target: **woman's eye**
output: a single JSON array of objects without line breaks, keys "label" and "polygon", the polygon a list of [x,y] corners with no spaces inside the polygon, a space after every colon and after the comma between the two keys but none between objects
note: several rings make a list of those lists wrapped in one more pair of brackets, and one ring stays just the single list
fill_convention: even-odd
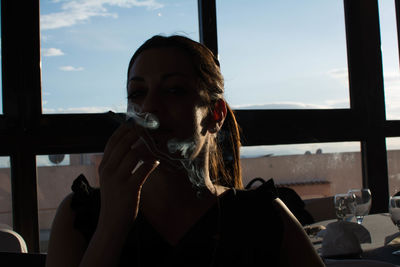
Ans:
[{"label": "woman's eye", "polygon": [[145,90],[141,90],[137,89],[139,90],[131,90],[133,91],[129,92],[128,97],[129,100],[131,100],[139,98],[145,95],[146,94]]}]

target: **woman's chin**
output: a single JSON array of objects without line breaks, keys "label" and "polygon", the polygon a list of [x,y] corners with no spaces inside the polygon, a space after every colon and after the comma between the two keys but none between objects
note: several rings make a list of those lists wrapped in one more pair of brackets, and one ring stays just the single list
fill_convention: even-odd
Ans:
[{"label": "woman's chin", "polygon": [[161,158],[159,168],[171,173],[184,172],[186,173],[186,170],[184,166],[181,161],[168,159],[166,158]]}]

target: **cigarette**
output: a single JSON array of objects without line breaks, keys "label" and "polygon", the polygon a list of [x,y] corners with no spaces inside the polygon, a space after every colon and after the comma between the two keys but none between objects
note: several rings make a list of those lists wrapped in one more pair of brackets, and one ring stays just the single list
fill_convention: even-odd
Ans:
[{"label": "cigarette", "polygon": [[131,172],[132,175],[136,172],[139,167],[144,164],[144,161],[143,160],[139,160],[139,161],[135,167]]}]

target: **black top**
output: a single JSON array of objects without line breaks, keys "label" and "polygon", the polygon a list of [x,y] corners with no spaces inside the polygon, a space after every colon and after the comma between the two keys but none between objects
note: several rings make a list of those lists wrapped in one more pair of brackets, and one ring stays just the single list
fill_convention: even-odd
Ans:
[{"label": "black top", "polygon": [[[220,197],[219,204],[215,203],[185,235],[176,246],[170,245],[152,226],[140,212],[129,234],[123,250],[119,266],[249,266],[279,266],[280,249],[283,233],[283,224],[277,212],[271,203],[277,197],[274,181],[270,180],[255,190],[229,190]],[[81,232],[89,243],[96,227],[100,209],[100,190],[91,187],[84,176],[80,175],[72,184],[73,195],[71,207],[76,213],[74,227]]]}]

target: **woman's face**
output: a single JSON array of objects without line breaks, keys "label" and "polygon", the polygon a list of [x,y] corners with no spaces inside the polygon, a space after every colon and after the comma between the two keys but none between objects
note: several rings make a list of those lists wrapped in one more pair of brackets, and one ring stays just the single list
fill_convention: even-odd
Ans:
[{"label": "woman's face", "polygon": [[[143,51],[137,58],[129,71],[127,91],[128,97],[128,111],[133,110],[137,113],[152,113],[158,120],[160,124],[153,128],[147,128],[140,126],[136,127],[142,137],[152,148],[153,152],[160,152],[174,158],[180,159],[184,158],[193,159],[200,153],[206,142],[208,133],[207,128],[207,108],[202,100],[201,92],[198,87],[198,78],[196,74],[192,63],[188,55],[183,51],[177,48],[171,47],[166,48],[154,48]],[[173,145],[177,142],[184,142],[192,147],[184,153],[180,149],[176,150],[167,147]]]}]

